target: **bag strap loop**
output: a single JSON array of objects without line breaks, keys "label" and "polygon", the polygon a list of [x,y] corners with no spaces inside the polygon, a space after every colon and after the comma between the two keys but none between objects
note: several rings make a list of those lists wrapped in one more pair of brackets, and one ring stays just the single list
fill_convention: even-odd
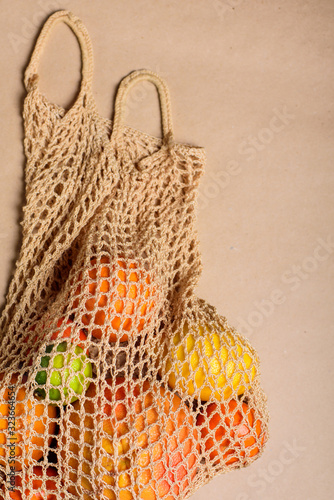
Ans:
[{"label": "bag strap loop", "polygon": [[153,72],[148,70],[143,69],[132,72],[121,81],[116,95],[113,128],[111,138],[112,142],[116,141],[118,135],[123,124],[125,112],[127,94],[133,86],[142,81],[148,81],[154,84],[158,92],[159,97],[161,114],[163,139],[164,143],[172,144],[174,138],[172,122],[171,107],[169,91],[167,84],[160,76]]},{"label": "bag strap loop", "polygon": [[63,10],[56,12],[49,17],[45,23],[39,35],[29,63],[25,71],[24,82],[27,91],[36,88],[38,85],[38,66],[40,58],[47,40],[53,27],[60,22],[65,22],[72,30],[78,40],[81,49],[82,67],[81,73],[82,75],[81,87],[85,82],[90,88],[93,77],[93,52],[91,40],[87,30],[81,20],[69,11]]}]

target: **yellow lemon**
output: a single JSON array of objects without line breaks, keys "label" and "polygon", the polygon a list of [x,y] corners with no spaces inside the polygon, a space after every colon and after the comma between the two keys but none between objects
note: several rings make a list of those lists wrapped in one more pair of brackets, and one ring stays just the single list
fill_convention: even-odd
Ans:
[{"label": "yellow lemon", "polygon": [[168,347],[164,351],[163,360],[158,360],[160,367],[159,373],[161,377],[167,377],[170,388],[175,389],[182,395],[193,395],[203,401],[207,401],[213,397],[217,400],[227,399],[234,395],[242,395],[254,379],[257,372],[258,361],[255,351],[237,334],[233,334],[225,330],[220,326],[214,329],[207,325],[189,328],[185,323],[183,330],[175,333]]}]

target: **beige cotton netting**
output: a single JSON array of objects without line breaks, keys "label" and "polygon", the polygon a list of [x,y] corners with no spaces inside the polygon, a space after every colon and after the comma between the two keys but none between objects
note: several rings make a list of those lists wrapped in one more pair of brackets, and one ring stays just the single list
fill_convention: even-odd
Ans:
[{"label": "beige cotton netting", "polygon": [[[1,318],[0,375],[0,499],[121,499],[185,499],[216,475],[248,465],[261,455],[268,436],[266,398],[260,386],[258,355],[245,338],[238,334],[215,308],[193,294],[202,270],[195,221],[196,194],[206,159],[204,149],[174,142],[169,94],[166,84],[157,74],[145,70],[135,71],[122,81],[117,92],[113,122],[101,117],[97,111],[92,92],[93,58],[90,38],[82,22],[70,12],[60,11],[50,16],[43,27],[25,74],[27,94],[24,104],[26,204],[24,208],[22,246]],[[68,110],[50,103],[39,90],[37,65],[45,42],[53,26],[62,20],[77,35],[82,51],[82,84],[74,105]],[[131,87],[142,80],[155,84],[159,95],[162,118],[162,140],[123,125],[126,97]]]}]

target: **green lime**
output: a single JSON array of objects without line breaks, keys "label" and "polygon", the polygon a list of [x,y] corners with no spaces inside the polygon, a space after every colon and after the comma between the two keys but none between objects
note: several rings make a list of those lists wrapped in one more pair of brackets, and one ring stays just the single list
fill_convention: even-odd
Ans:
[{"label": "green lime", "polygon": [[[49,390],[49,398],[53,401],[62,401],[64,405],[74,401],[79,398],[73,394],[80,395],[88,389],[92,375],[92,366],[86,355],[81,347],[75,345],[74,352],[69,352],[66,356],[67,346],[67,342],[63,341],[57,346],[56,351],[60,353],[54,356],[48,382],[52,386]],[[36,373],[35,381],[40,385],[46,385],[48,377],[46,369]],[[42,356],[40,364],[42,368],[49,368],[50,356]],[[46,395],[45,389],[39,388],[34,391],[38,398],[45,399]],[[51,353],[55,345],[48,345],[46,348],[46,353]]]}]

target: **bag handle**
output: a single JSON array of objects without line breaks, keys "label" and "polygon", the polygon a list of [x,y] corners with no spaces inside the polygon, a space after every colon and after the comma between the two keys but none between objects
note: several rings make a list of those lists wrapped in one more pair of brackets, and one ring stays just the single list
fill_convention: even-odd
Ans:
[{"label": "bag handle", "polygon": [[24,82],[27,91],[37,88],[39,76],[38,73],[38,67],[39,61],[48,37],[53,27],[60,22],[64,22],[71,28],[77,39],[81,48],[82,68],[81,73],[82,77],[81,84],[81,88],[85,83],[90,87],[92,83],[93,73],[93,52],[91,40],[87,30],[82,21],[71,12],[64,10],[57,11],[48,18],[43,27],[39,35],[29,63],[25,71]]},{"label": "bag handle", "polygon": [[131,73],[122,80],[118,89],[115,101],[115,107],[112,133],[110,138],[112,142],[115,142],[122,127],[124,119],[126,99],[128,92],[133,86],[142,81],[148,81],[154,84],[158,92],[160,105],[162,125],[163,140],[164,144],[171,144],[174,140],[172,121],[170,97],[168,87],[166,83],[160,76],[153,72],[148,70],[143,69],[141,70],[137,70]]}]

